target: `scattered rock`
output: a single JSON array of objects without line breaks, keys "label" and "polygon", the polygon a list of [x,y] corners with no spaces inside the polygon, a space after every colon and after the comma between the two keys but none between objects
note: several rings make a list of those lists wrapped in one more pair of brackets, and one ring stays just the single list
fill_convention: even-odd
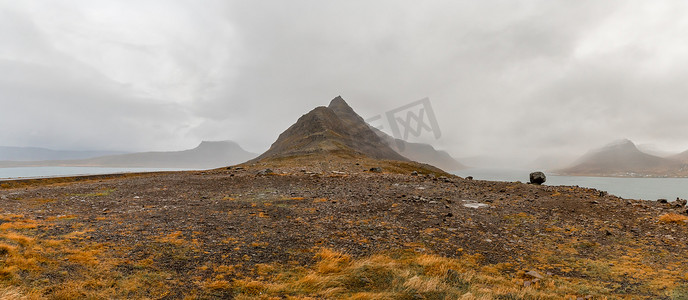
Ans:
[{"label": "scattered rock", "polygon": [[546,182],[546,175],[542,172],[537,171],[539,172],[534,172],[530,173],[530,183],[540,185]]},{"label": "scattered rock", "polygon": [[471,200],[463,200],[464,202],[463,206],[468,208],[472,208],[476,209],[481,208],[486,208],[490,206],[488,205],[483,203],[479,203]]},{"label": "scattered rock", "polygon": [[453,182],[450,178],[443,176],[438,178],[438,179],[442,181],[447,183],[451,183]]},{"label": "scattered rock", "polygon": [[244,170],[244,168],[242,167],[235,167],[234,170],[239,171],[240,170]]},{"label": "scattered rock", "polygon": [[601,197],[603,197],[607,195],[607,192],[605,191],[599,191],[599,192],[598,196]]},{"label": "scattered rock", "polygon": [[668,200],[666,199],[658,199],[657,201],[658,203],[662,203],[663,204],[668,203]]},{"label": "scattered rock", "polygon": [[473,180],[474,179],[473,176],[467,176],[466,179],[469,180]]},{"label": "scattered rock", "polygon": [[538,272],[533,270],[530,271],[526,272],[525,275],[527,275],[533,278],[540,279],[544,278],[545,277]]},{"label": "scattered rock", "polygon": [[685,207],[688,201],[684,199],[681,199],[677,197],[675,202],[674,202],[676,207],[680,208],[681,207]]},{"label": "scattered rock", "polygon": [[416,171],[412,171],[411,174],[411,176],[417,176],[420,174]]},{"label": "scattered rock", "polygon": [[379,167],[373,167],[372,169],[371,167],[369,171],[375,173],[381,173],[382,171],[383,170]]},{"label": "scattered rock", "polygon": [[428,199],[425,198],[420,196],[412,196],[412,197],[404,199],[403,201],[417,202],[421,202],[425,203],[429,202]]},{"label": "scattered rock", "polygon": [[267,175],[274,174],[274,171],[268,168],[266,169],[264,169],[257,172],[257,175]]}]

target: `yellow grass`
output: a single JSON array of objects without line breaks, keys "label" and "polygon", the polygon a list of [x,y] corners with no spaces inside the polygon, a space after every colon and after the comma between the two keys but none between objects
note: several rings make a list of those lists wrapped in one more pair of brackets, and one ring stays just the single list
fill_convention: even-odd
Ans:
[{"label": "yellow grass", "polygon": [[[408,249],[426,249],[422,253],[409,250],[389,251],[361,257],[326,248],[302,249],[314,252],[314,263],[308,266],[272,263],[249,265],[248,260],[231,265],[216,261],[203,261],[192,267],[193,271],[175,271],[163,268],[158,262],[188,261],[204,249],[197,239],[203,232],[194,232],[185,238],[181,231],[174,231],[160,237],[144,241],[161,252],[147,257],[131,258],[126,255],[132,249],[115,243],[99,244],[88,239],[89,232],[96,230],[85,223],[79,223],[79,218],[31,220],[21,215],[2,215],[3,224],[0,228],[0,299],[100,299],[121,298],[150,299],[187,297],[191,299],[415,299],[574,299],[591,295],[596,299],[641,298],[651,295],[664,295],[666,299],[688,299],[688,263],[669,248],[648,247],[647,241],[615,234],[613,243],[598,242],[594,239],[570,238],[564,233],[587,230],[573,225],[548,226],[533,257],[519,257],[508,263],[489,264],[478,254],[470,255],[470,249],[457,251],[454,258],[431,254],[422,243],[408,243]],[[504,220],[513,227],[536,221],[533,216],[522,213],[506,216]],[[660,222],[684,224],[688,217],[676,214],[667,214],[659,217]],[[252,247],[271,248],[269,243],[245,241],[232,246],[237,250]],[[559,275],[547,275],[536,283],[526,274],[527,270],[535,270],[544,275],[550,270]],[[54,235],[45,235],[44,228],[53,228],[58,225],[65,229]],[[182,285],[185,294],[170,294],[173,289]],[[371,224],[379,221],[364,219],[357,224]],[[685,227],[676,227],[676,236],[685,232]],[[430,228],[424,236],[437,235]],[[677,239],[666,239],[667,244]]]},{"label": "yellow grass", "polygon": [[158,239],[158,241],[164,243],[168,243],[174,245],[180,246],[188,242],[182,238],[182,232],[180,231],[176,231],[169,234]]},{"label": "yellow grass", "polygon": [[489,272],[478,272],[480,256],[467,256],[461,259],[452,259],[434,255],[420,254],[412,252],[401,252],[382,254],[355,259],[348,255],[328,249],[322,249],[315,255],[318,260],[315,266],[308,270],[285,269],[264,280],[250,279],[241,279],[234,282],[234,288],[239,294],[237,299],[248,298],[269,299],[274,296],[287,295],[294,297],[311,297],[331,299],[490,299],[496,297],[513,297],[517,299],[529,297],[536,299],[560,299],[562,294],[555,290],[547,291],[547,287],[557,287],[553,284],[544,284],[544,289],[522,287],[522,282],[501,274],[493,274]]},{"label": "yellow grass", "polygon": [[677,223],[686,224],[687,221],[688,223],[688,216],[678,214],[674,213],[668,213],[659,217],[659,221],[666,223]]}]

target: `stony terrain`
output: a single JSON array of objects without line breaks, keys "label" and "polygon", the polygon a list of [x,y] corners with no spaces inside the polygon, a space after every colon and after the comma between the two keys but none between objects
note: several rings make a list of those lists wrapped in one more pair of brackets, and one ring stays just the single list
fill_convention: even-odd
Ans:
[{"label": "stony terrain", "polygon": [[[491,276],[508,279],[515,291],[556,289],[536,283],[541,279],[579,284],[581,289],[566,294],[572,297],[683,299],[688,291],[688,227],[680,216],[685,209],[676,204],[626,200],[592,189],[467,180],[452,176],[434,176],[419,167],[420,174],[387,172],[393,168],[383,164],[382,173],[369,171],[375,165],[344,160],[308,166],[277,166],[266,172],[261,165],[224,168],[212,171],[148,174],[57,183],[39,180],[26,187],[19,182],[4,182],[0,191],[0,252],[5,257],[0,266],[3,285],[17,287],[5,293],[52,298],[90,295],[129,298],[234,297],[247,292],[235,283],[248,278],[268,280],[259,267],[268,265],[285,269],[316,265],[316,254],[323,249],[359,258],[402,250],[452,259],[479,258],[475,272],[490,266],[496,268]],[[659,220],[671,212],[679,216],[676,220]],[[484,293],[483,299],[498,298],[499,294]],[[535,269],[537,278],[523,274]],[[309,296],[318,296],[319,292],[307,292]]]},{"label": "stony terrain", "polygon": [[688,299],[688,231],[685,201],[666,203],[626,200],[592,189],[467,180],[448,174],[436,167],[407,160],[387,145],[339,96],[327,107],[315,108],[285,131],[264,155],[241,165],[207,171],[113,175],[0,182],[0,299],[134,299],[579,299]]}]

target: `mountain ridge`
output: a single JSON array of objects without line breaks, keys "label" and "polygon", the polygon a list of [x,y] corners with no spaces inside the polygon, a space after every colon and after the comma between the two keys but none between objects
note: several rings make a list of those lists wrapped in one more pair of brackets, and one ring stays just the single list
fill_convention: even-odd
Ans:
[{"label": "mountain ridge", "polygon": [[256,156],[257,155],[246,151],[234,141],[202,141],[197,147],[190,149],[178,151],[153,151],[101,156],[87,159],[69,160],[23,161],[0,161],[0,167],[27,167],[50,166],[129,167],[179,168],[200,169],[216,168],[243,162]]},{"label": "mountain ridge", "polygon": [[120,151],[110,151],[88,150],[60,150],[38,147],[0,146],[0,161],[29,161],[52,160],[84,159],[108,155],[126,154],[128,152]]},{"label": "mountain ridge", "polygon": [[669,158],[663,158],[642,152],[633,142],[627,139],[623,139],[611,143],[599,148],[591,150],[573,163],[572,166],[564,169],[556,170],[557,173],[564,175],[608,176],[640,177],[655,176],[684,176],[688,175],[688,168],[680,161]]}]

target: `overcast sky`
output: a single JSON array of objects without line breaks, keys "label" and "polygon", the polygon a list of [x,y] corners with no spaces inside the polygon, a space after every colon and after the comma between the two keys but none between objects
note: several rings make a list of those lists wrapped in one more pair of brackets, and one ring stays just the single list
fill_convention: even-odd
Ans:
[{"label": "overcast sky", "polygon": [[96,1],[30,1],[0,0],[0,146],[38,146],[58,149],[173,150],[192,148],[202,140],[234,140],[254,153],[266,150],[279,134],[309,110],[340,95],[365,119],[429,96],[442,134],[437,141],[429,132],[415,140],[430,142],[457,157],[483,154],[522,157],[556,153],[579,153],[623,137],[673,151],[688,150],[688,1],[512,1],[232,1],[166,0]]}]

